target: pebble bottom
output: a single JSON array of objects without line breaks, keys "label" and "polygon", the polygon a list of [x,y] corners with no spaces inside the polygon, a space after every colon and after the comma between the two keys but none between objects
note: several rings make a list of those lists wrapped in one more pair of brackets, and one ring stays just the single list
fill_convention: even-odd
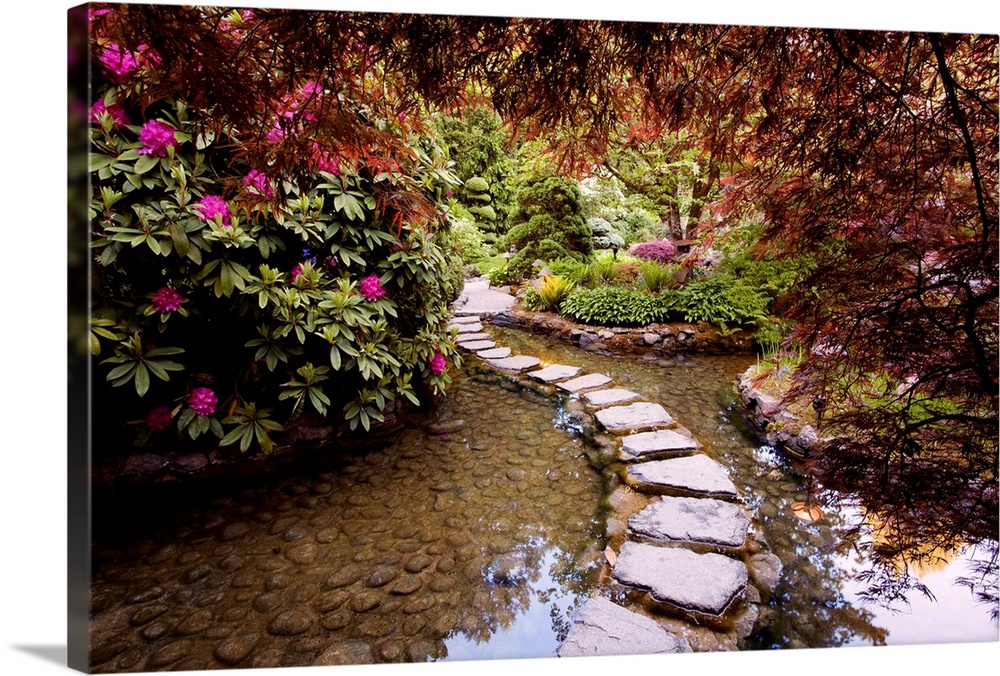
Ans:
[{"label": "pebble bottom", "polygon": [[[536,571],[523,579],[560,578],[558,597],[589,594],[600,570],[595,563],[580,571],[570,563],[591,537],[572,524],[597,520],[603,481],[584,459],[578,441],[552,424],[554,407],[528,401],[499,387],[460,378],[430,418],[406,428],[389,447],[339,464],[326,458],[322,469],[255,482],[222,495],[218,486],[166,510],[151,505],[100,505],[96,512],[92,632],[95,672],[174,670],[186,664],[208,669],[286,667],[438,659],[450,653],[445,641],[477,643],[510,627],[528,605],[545,602],[568,623],[570,611],[538,599],[529,582],[498,588],[483,574],[488,563],[506,552],[520,552]],[[469,425],[453,435],[430,435],[423,425],[459,419]],[[476,597],[497,599],[470,614]],[[552,631],[548,619],[540,630]]]}]

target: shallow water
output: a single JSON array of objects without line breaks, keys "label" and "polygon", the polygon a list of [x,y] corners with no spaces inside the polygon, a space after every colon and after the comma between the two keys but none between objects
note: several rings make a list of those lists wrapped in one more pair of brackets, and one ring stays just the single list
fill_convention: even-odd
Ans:
[{"label": "shallow water", "polygon": [[[551,656],[568,629],[572,614],[599,584],[605,526],[600,506],[606,491],[603,478],[586,463],[583,441],[561,428],[558,406],[459,376],[448,396],[386,448],[358,457],[318,450],[315,462],[287,474],[181,492],[173,485],[119,500],[106,496],[96,503],[92,631],[93,669],[104,672],[523,657]],[[603,356],[513,331],[489,328],[501,344],[548,361],[583,366],[664,405],[730,471],[754,524],[784,564],[783,579],[744,648],[756,649],[997,639],[997,625],[965,589],[951,586],[961,561],[924,576],[942,603],[916,603],[909,615],[861,605],[856,570],[865,568],[865,559],[841,554],[836,530],[845,515],[832,511],[817,523],[805,524],[791,514],[790,504],[806,497],[806,483],[778,453],[748,435],[734,406],[734,378],[754,361],[752,356],[688,357],[655,360]],[[421,424],[447,421],[462,429],[447,435],[431,435]]]},{"label": "shallow water", "polygon": [[968,562],[976,553],[968,551],[933,569],[917,575],[937,599],[932,602],[915,593],[908,595],[909,604],[897,603],[887,606],[863,603],[859,595],[863,588],[857,573],[868,569],[867,560],[856,552],[843,553],[844,542],[838,530],[854,520],[853,511],[823,503],[825,518],[809,524],[792,515],[791,503],[806,499],[808,483],[778,452],[757,440],[747,427],[736,404],[735,378],[757,360],[752,356],[687,356],[652,359],[600,355],[511,330],[490,329],[502,344],[511,346],[514,351],[535,354],[545,361],[582,365],[588,370],[602,372],[651,401],[658,401],[705,446],[705,452],[728,468],[756,528],[764,534],[770,550],[783,561],[784,573],[770,605],[763,609],[755,634],[748,639],[746,648],[757,649],[952,642],[957,641],[996,641],[1000,635],[997,621],[991,621],[988,606],[977,603],[968,589],[954,584],[955,578],[969,574]]},{"label": "shallow water", "polygon": [[225,493],[179,498],[173,490],[150,494],[124,512],[107,500],[94,521],[101,526],[95,542],[92,636],[97,671],[124,671],[268,666],[551,655],[564,636],[569,618],[594,583],[604,526],[599,510],[603,480],[585,461],[580,440],[553,426],[555,406],[536,403],[498,387],[460,378],[449,397],[431,413],[431,421],[465,420],[469,425],[452,434],[433,436],[414,424],[387,448],[353,460],[336,456],[305,475],[261,480]]}]

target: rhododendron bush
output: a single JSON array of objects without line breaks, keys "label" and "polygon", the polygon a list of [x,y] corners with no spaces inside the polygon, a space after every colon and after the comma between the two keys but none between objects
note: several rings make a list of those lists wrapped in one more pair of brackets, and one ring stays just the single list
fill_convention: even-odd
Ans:
[{"label": "rhododendron bush", "polygon": [[[400,403],[443,392],[450,382],[449,368],[460,361],[448,331],[448,305],[461,289],[461,261],[438,240],[447,213],[446,196],[456,183],[434,141],[398,132],[409,156],[375,166],[367,158],[340,156],[335,148],[314,146],[306,170],[292,174],[266,165],[250,166],[240,148],[249,140],[249,130],[218,130],[210,109],[197,109],[168,93],[150,103],[148,87],[155,87],[160,62],[152,48],[132,53],[98,33],[94,53],[95,88],[91,109],[91,231],[93,251],[93,312],[91,350],[95,357],[95,416],[119,429],[136,429],[140,440],[203,439],[246,450],[255,444],[270,453],[273,433],[307,410],[367,430]],[[277,119],[261,114],[259,133],[279,143],[308,134],[308,123],[323,123],[322,92],[304,74],[282,104],[286,112]],[[393,124],[371,117],[371,123],[384,134]],[[415,194],[426,207],[410,210]]]}]

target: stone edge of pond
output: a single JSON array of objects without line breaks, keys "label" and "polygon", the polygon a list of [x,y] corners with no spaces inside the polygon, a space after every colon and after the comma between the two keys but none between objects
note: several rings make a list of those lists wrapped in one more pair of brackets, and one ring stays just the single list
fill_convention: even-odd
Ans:
[{"label": "stone edge of pond", "polygon": [[803,461],[813,452],[832,439],[821,438],[815,426],[802,420],[790,410],[788,405],[779,398],[768,394],[756,384],[756,379],[751,374],[755,367],[751,367],[736,377],[736,389],[744,418],[759,437],[770,445],[785,452],[792,460]]},{"label": "stone edge of pond", "polygon": [[714,326],[706,322],[688,323],[659,323],[637,328],[623,327],[599,327],[576,323],[553,313],[531,312],[519,304],[509,309],[483,315],[481,320],[503,328],[514,328],[549,337],[590,351],[616,355],[620,354],[643,355],[707,354],[718,355],[747,353],[755,350],[752,336],[740,328],[725,336]]}]

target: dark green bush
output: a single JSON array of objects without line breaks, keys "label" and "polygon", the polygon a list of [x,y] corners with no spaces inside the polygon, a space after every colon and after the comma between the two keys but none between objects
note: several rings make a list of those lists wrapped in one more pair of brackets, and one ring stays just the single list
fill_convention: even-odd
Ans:
[{"label": "dark green bush", "polygon": [[[503,248],[512,247],[520,250],[518,254],[522,259],[530,258],[529,264],[536,259],[551,260],[567,257],[589,257],[593,251],[592,230],[582,216],[582,198],[578,186],[560,177],[546,176],[528,178],[518,193],[518,206],[512,219],[512,226],[502,241]],[[509,274],[513,280],[515,271],[531,272],[521,259],[516,264],[512,258]]]}]

